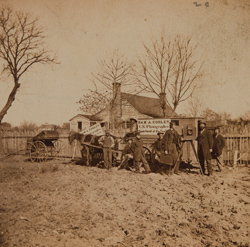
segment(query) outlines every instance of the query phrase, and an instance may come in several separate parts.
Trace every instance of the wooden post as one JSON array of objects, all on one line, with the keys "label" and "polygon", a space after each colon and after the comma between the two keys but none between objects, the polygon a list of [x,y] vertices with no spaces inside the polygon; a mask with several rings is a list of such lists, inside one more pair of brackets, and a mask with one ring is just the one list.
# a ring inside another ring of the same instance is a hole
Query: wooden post
[{"label": "wooden post", "polygon": [[76,151],[77,140],[75,140],[74,148],[73,151],[72,160],[74,160]]},{"label": "wooden post", "polygon": [[238,150],[235,150],[234,155],[234,159],[233,168],[236,168],[237,166],[237,160],[238,154]]}]

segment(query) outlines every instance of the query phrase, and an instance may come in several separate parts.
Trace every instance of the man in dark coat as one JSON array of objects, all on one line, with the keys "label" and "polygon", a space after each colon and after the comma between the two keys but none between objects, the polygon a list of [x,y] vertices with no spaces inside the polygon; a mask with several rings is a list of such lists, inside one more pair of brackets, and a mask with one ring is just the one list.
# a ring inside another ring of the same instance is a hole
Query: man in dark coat
[{"label": "man in dark coat", "polygon": [[164,133],[161,131],[160,131],[157,133],[158,137],[158,138],[153,145],[153,147],[152,152],[155,153],[156,157],[153,158],[156,158],[158,160],[161,155],[161,154],[164,150],[164,146],[163,137]]},{"label": "man in dark coat", "polygon": [[215,160],[216,158],[217,165],[220,171],[221,171],[223,166],[222,155],[222,151],[225,146],[225,141],[224,137],[220,134],[219,135],[220,130],[219,127],[217,127],[214,129],[213,142],[213,149],[212,156]]},{"label": "man in dark coat", "polygon": [[207,164],[208,175],[212,175],[212,166],[211,162],[212,156],[213,140],[211,132],[209,130],[205,129],[206,123],[204,122],[200,122],[199,127],[199,132],[197,140],[198,140],[198,153],[199,161],[204,175],[205,171],[205,160]]},{"label": "man in dark coat", "polygon": [[127,169],[129,162],[130,159],[133,159],[132,151],[131,146],[132,142],[132,138],[128,138],[127,141],[127,143],[122,152],[122,156],[121,159],[122,161],[118,169],[120,169],[118,170],[125,168],[123,169]]},{"label": "man in dark coat", "polygon": [[139,173],[140,171],[139,166],[139,162],[141,161],[145,169],[146,173],[150,173],[151,171],[148,163],[145,157],[144,151],[143,148],[143,142],[140,136],[140,133],[138,132],[136,133],[136,137],[133,141],[131,145],[131,148],[133,156],[135,169],[135,172]]},{"label": "man in dark coat", "polygon": [[153,157],[152,158],[154,166],[153,167],[153,171],[156,171],[159,167],[160,162],[160,158],[162,154],[164,151],[164,145],[163,138],[164,132],[162,131],[160,131],[156,134],[158,135],[158,139],[154,142],[152,150]]},{"label": "man in dark coat", "polygon": [[175,174],[179,174],[179,165],[180,163],[178,159],[178,155],[179,143],[180,137],[178,133],[174,128],[174,126],[173,122],[170,122],[170,129],[166,131],[164,136],[163,137],[164,148],[165,154],[171,154],[173,159],[173,164],[171,165],[175,165],[175,171],[174,169]]}]

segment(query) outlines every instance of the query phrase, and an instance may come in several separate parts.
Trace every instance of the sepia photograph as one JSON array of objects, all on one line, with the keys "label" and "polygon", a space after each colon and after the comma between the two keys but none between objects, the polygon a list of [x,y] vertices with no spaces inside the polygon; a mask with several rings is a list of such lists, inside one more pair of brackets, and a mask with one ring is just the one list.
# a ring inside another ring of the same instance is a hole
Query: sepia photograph
[{"label": "sepia photograph", "polygon": [[250,81],[250,2],[246,0],[45,0],[0,0],[0,247],[7,247],[175,247],[250,247],[250,242]]}]

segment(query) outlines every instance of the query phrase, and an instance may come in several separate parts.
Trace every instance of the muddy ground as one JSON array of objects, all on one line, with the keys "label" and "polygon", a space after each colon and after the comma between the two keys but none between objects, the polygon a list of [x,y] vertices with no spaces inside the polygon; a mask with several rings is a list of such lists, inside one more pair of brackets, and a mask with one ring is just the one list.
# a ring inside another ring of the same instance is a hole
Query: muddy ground
[{"label": "muddy ground", "polygon": [[41,247],[58,246],[77,247],[86,246],[111,246],[116,247],[127,246],[198,246],[249,246],[250,204],[250,171],[249,166],[242,165],[234,169],[229,167],[221,172],[214,172],[213,177],[201,176],[197,170],[183,171],[180,175],[144,174],[138,174],[115,168],[108,170],[95,167],[88,167],[77,165],[67,160],[52,160],[42,164],[30,163],[21,156],[14,156],[0,161],[0,246],[37,246]]}]

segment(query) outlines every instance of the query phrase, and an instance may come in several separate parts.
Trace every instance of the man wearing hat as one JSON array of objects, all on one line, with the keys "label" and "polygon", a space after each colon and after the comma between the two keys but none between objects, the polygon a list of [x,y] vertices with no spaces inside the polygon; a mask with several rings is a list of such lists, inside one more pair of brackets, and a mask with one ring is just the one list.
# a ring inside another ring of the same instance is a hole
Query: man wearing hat
[{"label": "man wearing hat", "polygon": [[151,157],[155,160],[154,165],[154,170],[157,170],[158,166],[157,168],[157,160],[158,162],[160,161],[160,157],[162,153],[163,151],[164,153],[164,147],[163,138],[164,132],[162,131],[158,131],[157,136],[158,134],[158,138],[153,145],[152,153],[154,154],[154,157]]},{"label": "man wearing hat", "polygon": [[130,118],[130,132],[133,133],[138,131],[137,120],[134,118]]},{"label": "man wearing hat", "polygon": [[113,148],[115,143],[113,138],[110,134],[109,130],[106,130],[106,134],[99,139],[99,143],[103,146],[104,164],[107,169],[109,170],[112,166],[112,152],[111,148]]},{"label": "man wearing hat", "polygon": [[173,159],[173,164],[171,165],[175,165],[174,173],[177,174],[179,174],[179,167],[180,161],[179,163],[178,156],[179,144],[180,136],[176,130],[174,128],[174,123],[172,122],[170,122],[170,129],[166,131],[164,136],[163,137],[164,148],[165,154],[171,154]]},{"label": "man wearing hat", "polygon": [[162,131],[158,131],[157,136],[158,134],[158,138],[153,145],[153,149],[158,157],[162,156],[161,155],[161,152],[164,151],[164,147],[163,138],[164,132]]},{"label": "man wearing hat", "polygon": [[131,145],[132,155],[133,153],[134,164],[135,172],[139,173],[140,171],[139,166],[139,162],[141,161],[145,169],[146,173],[150,173],[151,171],[149,165],[146,160],[143,148],[143,142],[140,136],[140,133],[138,132],[136,133],[136,137],[133,141]]},{"label": "man wearing hat", "polygon": [[128,166],[130,158],[131,159],[133,159],[132,151],[131,146],[132,142],[132,138],[130,136],[127,140],[127,143],[122,152],[122,156],[121,159],[122,161],[118,169],[119,170],[124,168],[125,170]]},{"label": "man wearing hat", "polygon": [[212,166],[211,162],[212,156],[213,140],[211,132],[205,128],[206,124],[205,122],[201,121],[199,124],[199,131],[197,141],[198,139],[198,153],[199,161],[204,175],[205,171],[205,161],[207,164],[207,169],[209,177],[211,174],[212,176]]},{"label": "man wearing hat", "polygon": [[137,120],[134,118],[130,118],[130,128],[129,132],[126,133],[125,138],[125,139],[132,136],[134,137],[136,133],[138,130]]},{"label": "man wearing hat", "polygon": [[223,148],[225,147],[225,141],[224,137],[220,134],[219,135],[220,129],[218,125],[214,130],[213,141],[213,149],[212,156],[215,160],[216,158],[217,165],[220,171],[222,170],[223,162],[221,158]]}]

